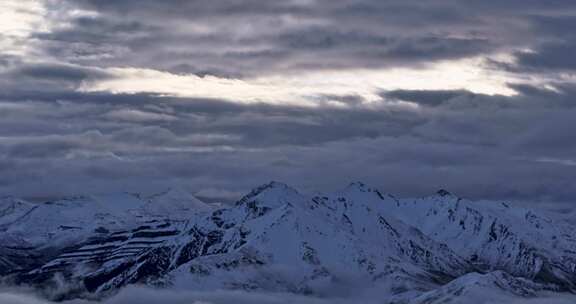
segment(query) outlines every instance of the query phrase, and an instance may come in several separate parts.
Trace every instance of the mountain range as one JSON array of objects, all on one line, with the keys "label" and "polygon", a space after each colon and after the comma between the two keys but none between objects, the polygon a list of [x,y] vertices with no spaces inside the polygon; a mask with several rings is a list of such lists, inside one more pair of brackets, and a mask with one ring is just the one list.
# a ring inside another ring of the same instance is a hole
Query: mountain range
[{"label": "mountain range", "polygon": [[0,198],[0,274],[3,285],[32,287],[49,300],[60,301],[79,298],[100,300],[112,297],[125,287],[134,284],[163,289],[208,291],[223,290],[240,290],[248,292],[282,292],[321,298],[349,297],[368,289],[374,290],[379,303],[487,303],[501,299],[527,299],[572,294],[576,289],[576,241],[573,224],[559,219],[547,212],[512,206],[503,202],[487,201],[477,202],[460,198],[445,190],[417,199],[398,198],[358,182],[332,193],[307,195],[279,182],[271,182],[254,189],[234,204],[228,206],[205,203],[183,190],[173,189],[150,196],[127,193],[80,196],[37,204],[13,197]]}]

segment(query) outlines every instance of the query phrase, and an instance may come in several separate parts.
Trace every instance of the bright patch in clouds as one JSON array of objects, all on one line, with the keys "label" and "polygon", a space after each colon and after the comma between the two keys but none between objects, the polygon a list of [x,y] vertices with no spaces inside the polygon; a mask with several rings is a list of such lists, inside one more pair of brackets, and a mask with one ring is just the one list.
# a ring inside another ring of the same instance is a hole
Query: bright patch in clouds
[{"label": "bright patch in clouds", "polygon": [[[0,54],[24,57],[28,59],[35,58],[45,61],[48,59],[42,57],[47,54],[38,53],[34,45],[37,41],[34,39],[33,34],[38,33],[48,33],[57,29],[64,29],[71,26],[70,22],[73,18],[84,17],[88,17],[92,18],[97,16],[97,12],[75,9],[64,9],[65,4],[58,1],[42,0],[0,0]],[[53,7],[62,7],[63,9],[56,11],[50,11],[48,5],[50,2]]]},{"label": "bright patch in clouds", "polygon": [[43,2],[31,0],[1,0],[0,4],[0,49],[2,54],[19,55],[26,54],[28,41],[26,40],[32,32],[42,30],[46,25],[44,16],[45,10]]},{"label": "bright patch in clouds", "polygon": [[[138,93],[143,92],[185,97],[224,99],[244,103],[261,102],[275,104],[312,106],[327,102],[321,96],[361,96],[366,102],[381,101],[379,93],[383,90],[468,90],[472,92],[493,95],[515,95],[514,91],[507,86],[511,83],[539,82],[534,80],[521,79],[519,75],[489,68],[485,63],[487,58],[510,63],[514,61],[514,57],[507,53],[487,55],[471,58],[438,62],[417,68],[404,67],[376,69],[351,69],[296,72],[241,79],[222,78],[215,76],[178,75],[149,68],[107,68],[118,77],[87,83],[80,90],[85,92],[106,91],[117,93]],[[0,4],[0,46],[2,54],[17,55],[32,61],[35,57],[34,39],[30,38],[33,32],[47,32],[71,26],[70,20],[78,17],[96,18],[99,13],[80,9],[60,10],[55,13],[48,12],[46,2],[35,0],[2,0]],[[114,115],[133,120],[142,118],[142,114],[122,112]],[[287,23],[305,26],[309,23],[301,21]],[[308,6],[309,1],[296,1]],[[164,120],[168,117],[156,117],[155,120]],[[42,61],[51,61],[48,57]]]},{"label": "bright patch in clouds", "polygon": [[491,95],[515,95],[514,91],[508,87],[508,83],[520,81],[513,76],[499,71],[490,70],[484,67],[482,57],[462,60],[441,62],[422,69],[406,68],[399,68],[376,70],[365,69],[314,71],[298,74],[286,74],[247,79],[237,79],[221,78],[214,76],[178,75],[150,69],[124,68],[113,68],[109,70],[118,77],[84,85],[81,90],[86,92],[101,91],[110,91],[116,93],[128,93],[151,92],[174,96],[204,98],[226,99],[244,103],[262,102],[267,103],[312,106],[317,104],[319,96],[357,95],[363,97],[367,102],[380,100],[379,92],[386,90],[406,89],[431,90],[453,90],[460,89]]}]

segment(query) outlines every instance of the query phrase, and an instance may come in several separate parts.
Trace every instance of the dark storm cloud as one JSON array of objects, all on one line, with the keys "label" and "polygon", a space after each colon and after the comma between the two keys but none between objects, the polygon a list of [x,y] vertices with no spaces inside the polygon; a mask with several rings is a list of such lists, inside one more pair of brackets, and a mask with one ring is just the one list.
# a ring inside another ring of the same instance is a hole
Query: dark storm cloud
[{"label": "dark storm cloud", "polygon": [[48,33],[38,34],[44,50],[53,56],[77,63],[146,67],[179,73],[210,74],[227,76],[250,75],[294,70],[400,66],[423,64],[438,60],[459,58],[490,53],[525,44],[528,32],[516,21],[524,11],[516,15],[506,16],[507,10],[499,11],[491,6],[478,5],[476,11],[463,4],[440,0],[433,5],[425,5],[418,1],[321,1],[216,1],[208,2],[186,1],[71,1],[53,8],[64,10],[78,7],[99,12],[97,17],[76,17],[71,20],[71,26]]},{"label": "dark storm cloud", "polygon": [[520,52],[516,54],[520,66],[530,70],[534,70],[538,71],[543,70],[554,70],[567,71],[576,70],[576,58],[573,56],[576,51],[576,40],[572,41],[566,42],[556,42],[548,43],[538,46],[534,51],[528,52]]},{"label": "dark storm cloud", "polygon": [[32,95],[54,94],[59,95],[64,95],[77,94],[73,91],[85,82],[99,80],[110,79],[115,76],[99,68],[59,63],[28,63],[17,61],[12,61],[3,68],[0,68],[0,87],[1,91],[0,95],[7,97],[11,96],[17,99],[23,99]]},{"label": "dark storm cloud", "polygon": [[[150,68],[182,74],[213,75],[228,77],[246,77],[288,71],[303,71],[314,69],[367,68],[401,66],[416,66],[440,60],[456,59],[499,52],[515,52],[519,59],[518,66],[509,67],[538,73],[541,68],[572,69],[570,53],[573,48],[574,36],[571,31],[576,6],[566,1],[543,5],[542,1],[464,1],[442,0],[431,3],[391,0],[387,1],[365,0],[331,1],[324,0],[308,1],[156,1],[109,1],[83,0],[51,3],[50,7],[58,17],[76,8],[98,12],[95,16],[76,16],[68,20],[69,26],[35,35],[41,50],[48,55],[65,61],[100,66],[126,66]],[[536,53],[524,53],[516,50],[532,48]]]},{"label": "dark storm cloud", "polygon": [[111,75],[104,72],[82,67],[51,64],[41,64],[39,65],[33,65],[23,66],[11,72],[10,77],[29,77],[38,79],[74,81],[78,81],[100,79],[111,77]]},{"label": "dark storm cloud", "polygon": [[[121,130],[113,135],[123,141],[138,140],[161,140],[169,142],[185,141],[186,135],[191,133],[209,134],[227,134],[232,138],[242,138],[242,141],[234,144],[249,147],[265,147],[281,145],[311,145],[358,137],[373,137],[402,134],[409,127],[421,123],[421,115],[400,109],[367,108],[350,101],[351,96],[332,96],[356,107],[351,108],[325,107],[313,108],[293,106],[277,106],[266,104],[241,104],[225,100],[163,97],[152,94],[127,95],[121,94],[78,94],[47,95],[43,94],[29,95],[19,101],[15,101],[11,96],[0,96],[0,100],[8,101],[13,107],[7,107],[6,118],[0,124],[7,124],[16,121],[21,122],[23,117],[40,120],[48,119],[74,125],[78,123],[77,130],[86,130],[90,126],[97,126],[103,130]],[[215,140],[226,141],[225,137],[213,136]],[[66,128],[58,130],[52,129],[48,132],[65,132]],[[14,131],[13,127],[5,127]],[[110,115],[122,113],[125,115]]]},{"label": "dark storm cloud", "polygon": [[[534,39],[531,44],[527,45],[528,50],[515,52],[517,63],[510,68],[514,71],[539,73],[548,73],[556,71],[565,72],[576,70],[576,62],[572,55],[576,49],[576,33],[572,30],[576,25],[576,18],[573,4],[566,3],[567,14],[560,13],[551,15],[545,15],[532,14],[526,17],[526,22],[531,25],[534,32]],[[559,5],[557,10],[562,10]]]},{"label": "dark storm cloud", "polygon": [[[11,111],[9,117],[0,121],[0,128],[13,130],[0,148],[0,157],[11,164],[10,176],[3,181],[2,190],[39,196],[93,191],[126,190],[158,189],[173,184],[183,184],[192,190],[213,189],[240,192],[268,179],[283,180],[307,190],[336,188],[350,179],[360,179],[401,195],[427,194],[437,188],[448,187],[455,193],[477,198],[539,199],[568,200],[576,194],[568,184],[574,182],[573,166],[564,165],[576,154],[576,147],[571,137],[576,109],[563,101],[574,96],[574,87],[568,86],[559,92],[545,92],[524,86],[523,94],[513,97],[483,95],[466,92],[429,91],[409,92],[401,98],[418,99],[418,104],[430,104],[429,99],[455,95],[448,101],[418,110],[407,107],[390,108],[386,93],[378,104],[368,105],[351,102],[345,108],[327,105],[316,108],[262,104],[240,104],[229,101],[180,98],[141,94],[137,96],[98,93],[54,102],[51,98],[32,101],[1,101],[0,105]],[[121,110],[170,115],[175,119],[160,121],[153,119],[126,120],[109,118],[108,113]],[[47,121],[51,128],[30,129],[11,127],[15,123],[40,126]],[[349,100],[350,96],[329,96],[331,100]]]},{"label": "dark storm cloud", "polygon": [[426,57],[426,61],[447,58],[458,58],[483,53],[491,48],[490,41],[482,39],[464,39],[428,36],[412,38],[380,35],[376,33],[339,32],[332,28],[312,28],[299,31],[294,31],[281,35],[277,38],[280,47],[296,51],[322,51],[339,49],[343,52],[355,52],[359,55],[372,56],[377,59],[386,59],[401,62],[405,60],[422,60]]}]

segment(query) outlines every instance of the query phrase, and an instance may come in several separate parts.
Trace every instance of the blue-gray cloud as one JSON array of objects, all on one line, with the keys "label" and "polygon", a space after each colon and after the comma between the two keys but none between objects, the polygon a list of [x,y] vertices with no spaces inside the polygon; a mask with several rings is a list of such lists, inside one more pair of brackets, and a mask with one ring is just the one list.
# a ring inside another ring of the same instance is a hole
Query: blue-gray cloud
[{"label": "blue-gray cloud", "polygon": [[[68,21],[67,25],[33,33],[29,38],[34,51],[31,57],[0,53],[0,170],[0,191],[29,197],[66,195],[78,192],[151,189],[173,183],[185,185],[191,190],[236,193],[271,179],[282,180],[308,190],[332,189],[351,180],[362,180],[401,195],[419,195],[445,187],[463,196],[482,198],[570,201],[576,198],[573,169],[576,142],[573,138],[576,85],[558,80],[576,69],[574,61],[576,6],[572,1],[464,1],[442,0],[429,3],[414,0],[292,1],[177,1],[79,0],[48,3],[49,17]],[[546,76],[552,87],[509,84],[517,96],[484,95],[463,90],[388,90],[383,83],[380,98],[369,103],[358,95],[333,95],[312,96],[318,107],[239,103],[234,100],[172,97],[153,93],[115,94],[111,92],[81,92],[83,84],[116,78],[107,67],[129,67],[153,69],[174,73],[246,78],[286,73],[291,75],[325,69],[385,69],[395,67],[419,68],[435,62],[495,54],[499,52],[510,52],[517,60],[493,63],[488,67],[528,78]],[[65,14],[77,8],[97,14]]]},{"label": "blue-gray cloud", "polygon": [[52,7],[56,11],[80,8],[99,12],[98,16],[81,16],[73,18],[70,26],[48,33],[39,33],[34,37],[41,41],[40,46],[48,54],[68,61],[87,64],[147,67],[179,73],[210,74],[225,76],[252,75],[295,70],[300,71],[309,69],[405,66],[424,64],[439,60],[455,59],[541,45],[549,40],[550,34],[565,36],[571,32],[568,18],[576,9],[573,4],[556,2],[544,6],[540,1],[518,2],[510,1],[485,3],[478,1],[459,2],[444,0],[424,5],[419,1],[385,1],[363,0],[333,2],[324,0],[304,2],[224,1],[205,3],[194,1],[71,1]]},{"label": "blue-gray cloud", "polygon": [[[572,160],[576,150],[571,132],[576,109],[570,102],[574,87],[566,86],[562,91],[552,92],[529,87],[517,88],[523,93],[514,97],[482,95],[463,91],[384,91],[380,105],[349,102],[347,107],[323,106],[313,108],[262,104],[241,104],[223,100],[207,100],[158,96],[152,94],[126,95],[95,93],[29,97],[21,100],[2,99],[0,103],[4,108],[0,122],[0,135],[5,136],[0,152],[4,174],[0,187],[4,191],[26,196],[48,196],[84,192],[162,188],[172,184],[183,185],[193,191],[216,188],[240,192],[269,179],[283,180],[306,190],[334,189],[350,180],[365,180],[390,192],[402,195],[421,195],[446,187],[463,196],[480,198],[570,201],[576,194],[568,185],[574,182],[573,167],[561,160]],[[418,103],[422,108],[402,107],[392,108],[387,105],[398,100]],[[542,158],[559,160],[542,162]]]}]

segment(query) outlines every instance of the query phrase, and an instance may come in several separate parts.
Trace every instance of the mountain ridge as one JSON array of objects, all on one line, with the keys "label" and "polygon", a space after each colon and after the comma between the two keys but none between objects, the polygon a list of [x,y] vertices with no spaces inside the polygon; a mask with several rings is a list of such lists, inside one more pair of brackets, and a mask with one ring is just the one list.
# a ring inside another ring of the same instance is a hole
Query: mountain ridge
[{"label": "mountain ridge", "polygon": [[[288,292],[321,296],[328,288],[353,276],[370,284],[387,286],[381,296],[391,303],[439,303],[440,299],[457,303],[466,289],[475,294],[477,284],[516,297],[535,297],[542,291],[571,292],[576,281],[576,240],[569,235],[569,227],[562,226],[532,210],[511,207],[500,204],[477,204],[442,190],[431,196],[418,199],[399,199],[360,182],[355,182],[338,192],[314,195],[303,194],[283,183],[271,182],[255,188],[232,206],[215,209],[184,193],[170,192],[159,204],[175,206],[162,217],[148,214],[139,221],[114,225],[107,221],[102,222],[81,240],[73,240],[65,247],[48,254],[41,250],[34,252],[38,261],[14,268],[16,263],[0,259],[0,271],[4,266],[4,280],[15,285],[31,285],[40,290],[55,289],[54,277],[58,275],[61,292],[45,295],[56,300],[110,296],[125,286],[132,284],[204,290],[233,289]],[[130,205],[145,208],[153,198]],[[191,206],[184,220],[181,213],[182,204]],[[133,208],[121,207],[123,215],[133,214]],[[23,255],[27,250],[9,252],[13,256]],[[57,208],[62,205],[57,202],[46,206]]]}]

